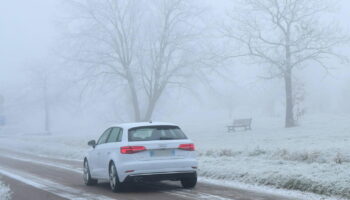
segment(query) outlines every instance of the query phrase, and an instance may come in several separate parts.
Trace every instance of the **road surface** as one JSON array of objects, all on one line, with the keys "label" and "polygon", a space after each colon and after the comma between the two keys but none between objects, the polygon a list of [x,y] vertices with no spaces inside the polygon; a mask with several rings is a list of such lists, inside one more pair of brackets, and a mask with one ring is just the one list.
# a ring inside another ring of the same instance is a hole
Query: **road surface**
[{"label": "road surface", "polygon": [[179,183],[175,182],[147,183],[129,185],[122,193],[111,193],[108,183],[101,183],[96,186],[84,186],[82,178],[82,162],[76,161],[57,159],[36,156],[29,154],[20,153],[4,149],[0,149],[0,171],[1,179],[10,187],[13,192],[13,200],[63,200],[68,199],[81,200],[85,199],[98,200],[107,200],[111,199],[122,200],[153,200],[157,199],[162,200],[195,200],[199,199],[208,200],[293,200],[286,197],[233,188],[202,183],[198,183],[195,189],[192,190],[182,189]]}]

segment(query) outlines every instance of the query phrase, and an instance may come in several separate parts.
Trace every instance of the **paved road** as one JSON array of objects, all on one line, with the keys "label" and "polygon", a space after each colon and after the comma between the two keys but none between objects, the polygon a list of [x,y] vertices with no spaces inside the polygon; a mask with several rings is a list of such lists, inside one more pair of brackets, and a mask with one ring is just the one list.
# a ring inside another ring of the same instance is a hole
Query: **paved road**
[{"label": "paved road", "polygon": [[269,194],[265,194],[251,191],[218,186],[204,183],[198,183],[196,188],[192,190],[182,189],[179,183],[175,182],[147,183],[129,185],[122,193],[112,193],[109,189],[108,183],[101,183],[96,186],[85,186],[82,181],[81,162],[47,158],[0,149],[0,174],[4,182],[9,185],[13,193],[13,200],[56,200],[69,199],[80,200],[85,199],[98,200],[102,199],[133,200],[152,200],[156,199],[165,200],[176,200],[180,199],[189,200],[199,199],[212,200],[293,200],[288,198]]}]

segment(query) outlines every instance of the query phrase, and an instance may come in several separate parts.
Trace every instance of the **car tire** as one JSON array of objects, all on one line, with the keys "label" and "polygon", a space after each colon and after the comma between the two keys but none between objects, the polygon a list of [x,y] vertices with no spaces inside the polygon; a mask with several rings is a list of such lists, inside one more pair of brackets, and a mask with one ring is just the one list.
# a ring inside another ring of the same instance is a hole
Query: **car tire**
[{"label": "car tire", "polygon": [[98,179],[92,179],[91,176],[88,162],[86,159],[84,162],[84,166],[83,177],[85,185],[89,186],[96,185],[98,181],[96,180]]},{"label": "car tire", "polygon": [[120,183],[116,168],[115,164],[112,162],[109,167],[109,177],[110,187],[113,192],[119,192],[121,191],[122,183]]},{"label": "car tire", "polygon": [[188,189],[190,189],[195,187],[197,182],[197,174],[195,173],[192,175],[194,176],[183,178],[180,180],[181,182],[182,187]]}]

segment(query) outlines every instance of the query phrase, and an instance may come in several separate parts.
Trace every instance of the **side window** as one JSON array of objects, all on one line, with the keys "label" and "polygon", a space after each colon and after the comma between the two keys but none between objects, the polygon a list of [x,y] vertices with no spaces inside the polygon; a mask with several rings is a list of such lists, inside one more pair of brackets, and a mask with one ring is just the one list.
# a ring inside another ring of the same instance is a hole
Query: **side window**
[{"label": "side window", "polygon": [[102,134],[97,143],[97,145],[106,143],[106,141],[108,137],[111,130],[111,128],[108,129]]},{"label": "side window", "polygon": [[112,130],[107,142],[108,143],[116,142],[120,142],[121,140],[122,133],[122,129],[117,127],[113,127],[115,128],[112,128]]},{"label": "side window", "polygon": [[121,128],[119,128],[119,134],[117,140],[117,142],[121,142],[122,141],[123,129]]}]

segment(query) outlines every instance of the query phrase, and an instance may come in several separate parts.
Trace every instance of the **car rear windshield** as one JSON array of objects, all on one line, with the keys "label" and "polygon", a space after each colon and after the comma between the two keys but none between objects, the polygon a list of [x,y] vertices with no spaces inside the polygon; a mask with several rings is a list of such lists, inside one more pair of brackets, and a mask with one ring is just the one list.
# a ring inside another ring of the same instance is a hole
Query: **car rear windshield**
[{"label": "car rear windshield", "polygon": [[187,138],[180,128],[176,126],[145,126],[143,127],[138,127],[130,129],[129,128],[128,139],[130,141],[144,141],[163,140],[174,140],[187,139]]}]

